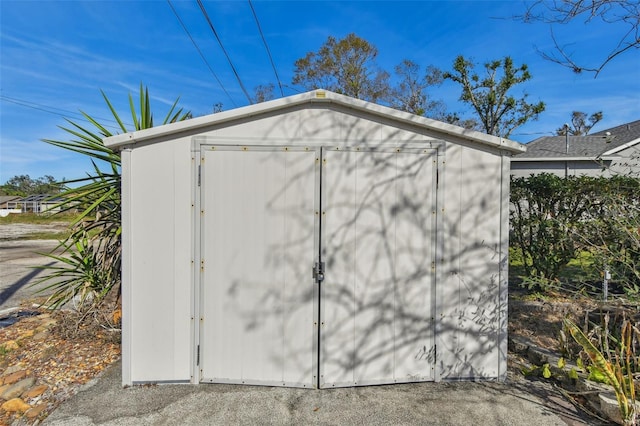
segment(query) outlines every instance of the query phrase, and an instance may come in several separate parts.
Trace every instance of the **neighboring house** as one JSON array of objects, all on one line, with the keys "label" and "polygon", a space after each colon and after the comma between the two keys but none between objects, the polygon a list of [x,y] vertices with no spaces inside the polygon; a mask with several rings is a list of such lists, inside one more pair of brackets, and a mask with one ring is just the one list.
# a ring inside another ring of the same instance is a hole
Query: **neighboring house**
[{"label": "neighboring house", "polygon": [[11,195],[13,196],[0,196],[0,217],[5,217],[12,213],[19,213],[22,211],[14,207],[16,202],[21,200],[23,197]]},{"label": "neighboring house", "polygon": [[62,198],[53,196],[46,194],[38,194],[25,197],[13,196],[3,196],[0,200],[1,201],[0,208],[13,212],[30,213],[54,213],[60,210],[58,206],[63,200]]},{"label": "neighboring house", "polygon": [[4,196],[0,196],[0,209],[10,209],[14,208],[15,202],[19,201],[23,198],[21,196],[9,195],[2,195]]},{"label": "neighboring house", "polygon": [[555,136],[543,137],[526,144],[527,149],[526,153],[518,154],[511,159],[511,174],[516,177],[524,177],[545,172],[563,176],[569,175],[608,176],[619,174],[627,175],[631,173],[640,174],[640,119],[632,122],[608,129],[586,136]]}]

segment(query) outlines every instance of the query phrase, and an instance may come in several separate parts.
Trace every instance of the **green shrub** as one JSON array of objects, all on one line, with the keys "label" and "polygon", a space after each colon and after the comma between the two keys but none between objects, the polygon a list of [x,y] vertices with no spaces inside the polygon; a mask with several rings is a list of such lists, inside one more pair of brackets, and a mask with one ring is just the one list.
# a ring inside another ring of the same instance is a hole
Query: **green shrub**
[{"label": "green shrub", "polygon": [[[573,176],[565,178],[545,173],[524,178],[512,178],[511,189],[510,234],[512,253],[518,253],[514,260],[523,270],[523,281],[531,290],[542,291],[557,287],[567,277],[562,274],[571,263],[590,273],[592,280],[601,280],[598,274],[606,269],[612,272],[613,279],[629,295],[640,295],[640,180],[633,177],[618,176],[610,178],[600,177]],[[581,276],[583,280],[588,281],[589,277]]]}]

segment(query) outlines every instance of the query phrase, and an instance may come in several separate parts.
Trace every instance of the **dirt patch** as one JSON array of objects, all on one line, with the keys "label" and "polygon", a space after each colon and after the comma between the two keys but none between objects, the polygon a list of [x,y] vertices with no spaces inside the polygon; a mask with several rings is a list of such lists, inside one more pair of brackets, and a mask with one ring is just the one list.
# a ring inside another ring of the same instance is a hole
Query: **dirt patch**
[{"label": "dirt patch", "polygon": [[577,322],[581,322],[587,313],[596,309],[598,305],[588,300],[572,300],[559,297],[554,297],[543,300],[511,299],[509,303],[509,336],[518,336],[523,337],[540,347],[560,352],[562,349],[560,335],[564,318],[568,317]]},{"label": "dirt patch", "polygon": [[70,223],[66,222],[51,222],[44,224],[16,223],[0,224],[0,240],[13,240],[26,238],[30,235],[46,233],[57,234],[63,234],[67,229]]}]

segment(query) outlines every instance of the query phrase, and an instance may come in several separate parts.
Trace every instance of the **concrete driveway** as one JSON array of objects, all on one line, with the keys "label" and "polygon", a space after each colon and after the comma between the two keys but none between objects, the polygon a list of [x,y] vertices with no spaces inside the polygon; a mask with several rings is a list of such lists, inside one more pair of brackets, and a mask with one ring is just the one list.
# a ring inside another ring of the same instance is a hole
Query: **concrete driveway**
[{"label": "concrete driveway", "polygon": [[63,404],[47,418],[44,424],[60,426],[81,425],[304,425],[312,424],[325,425],[569,425],[595,424],[581,419],[576,411],[544,383],[484,383],[470,382],[410,384],[322,390],[316,390],[217,384],[137,386],[123,389],[120,384],[120,362],[105,371],[104,375],[88,384],[77,394]]},{"label": "concrete driveway", "polygon": [[33,298],[36,288],[30,287],[31,283],[42,275],[44,271],[33,267],[55,264],[54,260],[38,254],[49,252],[57,247],[58,242],[54,240],[26,240],[0,239],[0,311],[19,306],[25,301]]}]

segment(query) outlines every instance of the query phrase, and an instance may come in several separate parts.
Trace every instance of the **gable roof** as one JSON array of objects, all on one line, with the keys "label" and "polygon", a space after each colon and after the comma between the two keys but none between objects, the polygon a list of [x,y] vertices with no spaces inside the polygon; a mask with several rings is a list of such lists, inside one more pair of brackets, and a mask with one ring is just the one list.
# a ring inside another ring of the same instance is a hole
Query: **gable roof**
[{"label": "gable roof", "polygon": [[530,161],[534,160],[545,161],[588,160],[601,159],[605,160],[623,150],[640,142],[640,120],[628,123],[585,136],[549,136],[539,138],[527,144],[527,151],[514,157],[511,161]]},{"label": "gable roof", "polygon": [[17,200],[21,200],[22,198],[21,196],[9,195],[0,195],[0,204],[4,204],[8,202],[16,201]]},{"label": "gable roof", "polygon": [[180,133],[194,133],[198,131],[204,131],[208,128],[264,114],[287,110],[306,104],[320,105],[328,109],[338,106],[345,107],[372,117],[383,117],[400,123],[413,125],[426,130],[456,137],[468,141],[506,150],[512,153],[520,153],[526,151],[525,147],[517,142],[467,129],[369,102],[324,90],[320,89],[304,93],[235,109],[143,130],[117,135],[104,139],[104,144],[114,150],[140,142],[146,142]]},{"label": "gable roof", "polygon": [[610,155],[634,145],[640,142],[640,119],[632,122],[599,132],[594,133],[594,135],[605,136],[609,133],[613,138],[608,150],[602,155]]}]

